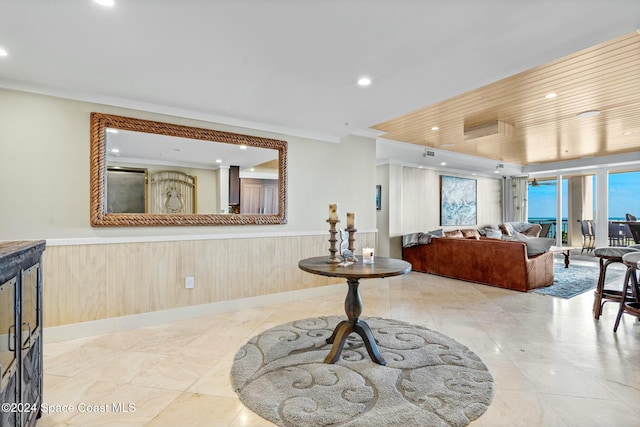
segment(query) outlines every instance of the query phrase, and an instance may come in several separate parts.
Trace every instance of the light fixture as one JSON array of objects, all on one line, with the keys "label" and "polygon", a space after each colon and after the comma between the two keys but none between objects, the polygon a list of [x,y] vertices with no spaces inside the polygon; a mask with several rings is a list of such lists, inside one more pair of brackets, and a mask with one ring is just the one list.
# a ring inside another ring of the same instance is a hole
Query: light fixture
[{"label": "light fixture", "polygon": [[447,163],[445,162],[441,162],[440,165],[443,166],[447,165]]},{"label": "light fixture", "polygon": [[94,0],[94,2],[102,6],[109,7],[113,7],[115,3],[114,0]]},{"label": "light fixture", "polygon": [[242,150],[246,150],[247,148],[247,146],[245,145],[241,145],[238,147]]},{"label": "light fixture", "polygon": [[545,95],[545,98],[548,99],[552,99],[558,96],[556,95],[558,94],[551,92],[553,93],[549,93]]},{"label": "light fixture", "polygon": [[434,126],[430,129],[433,131],[435,131],[439,130],[439,127],[438,126]]},{"label": "light fixture", "polygon": [[362,87],[366,87],[370,85],[372,81],[371,80],[370,78],[366,76],[363,76],[358,79],[357,84]]},{"label": "light fixture", "polygon": [[218,163],[222,163],[222,160],[220,159],[216,159],[215,162]]},{"label": "light fixture", "polygon": [[115,154],[120,152],[120,150],[116,148],[112,148],[110,151]]},{"label": "light fixture", "polygon": [[0,57],[4,57],[8,56],[8,53],[4,48],[0,47]]},{"label": "light fixture", "polygon": [[599,115],[601,111],[597,110],[586,110],[588,111],[584,111],[577,114],[576,117],[582,118],[586,118],[595,117]]}]

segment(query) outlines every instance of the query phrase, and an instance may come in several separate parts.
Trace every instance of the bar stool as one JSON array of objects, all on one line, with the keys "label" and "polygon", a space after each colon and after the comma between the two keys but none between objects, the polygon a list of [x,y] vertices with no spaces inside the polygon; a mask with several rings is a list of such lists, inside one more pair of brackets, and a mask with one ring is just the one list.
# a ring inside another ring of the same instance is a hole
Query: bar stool
[{"label": "bar stool", "polygon": [[599,247],[594,250],[594,255],[599,258],[599,264],[600,268],[599,277],[596,289],[594,293],[595,297],[593,308],[594,318],[599,319],[605,302],[612,301],[620,302],[622,299],[623,292],[615,289],[605,289],[606,270],[609,265],[616,262],[623,263],[623,256],[630,253],[640,253],[639,248],[629,247]]},{"label": "bar stool", "polygon": [[623,263],[627,266],[622,293],[622,295],[628,295],[628,298],[621,298],[620,304],[613,331],[616,333],[623,313],[627,313],[636,316],[640,319],[640,288],[638,284],[637,272],[640,260],[640,252],[637,253],[628,253],[623,256]]}]

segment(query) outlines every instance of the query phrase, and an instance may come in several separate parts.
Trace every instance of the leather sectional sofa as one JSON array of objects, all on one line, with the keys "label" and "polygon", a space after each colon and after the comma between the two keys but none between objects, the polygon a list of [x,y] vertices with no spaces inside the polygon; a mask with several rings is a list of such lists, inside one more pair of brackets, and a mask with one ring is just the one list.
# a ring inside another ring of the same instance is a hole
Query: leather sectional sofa
[{"label": "leather sectional sofa", "polygon": [[553,268],[554,260],[553,253],[547,252],[528,258],[526,243],[519,241],[507,241],[482,237],[465,229],[460,233],[447,232],[447,236],[431,238],[429,243],[403,247],[403,259],[411,263],[414,271],[427,273],[520,291],[525,291],[553,284],[554,278]]}]

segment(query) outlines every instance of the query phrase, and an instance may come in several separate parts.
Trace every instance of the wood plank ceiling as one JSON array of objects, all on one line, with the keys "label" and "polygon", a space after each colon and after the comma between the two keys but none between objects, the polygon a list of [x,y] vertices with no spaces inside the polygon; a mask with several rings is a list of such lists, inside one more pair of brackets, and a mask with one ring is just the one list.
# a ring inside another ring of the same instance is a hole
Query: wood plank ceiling
[{"label": "wood plank ceiling", "polygon": [[[626,35],[430,106],[376,125],[371,128],[387,133],[380,137],[512,163],[526,165],[624,153],[640,150],[640,34],[633,32]],[[465,130],[494,122],[501,123],[501,131],[493,135],[465,139]],[[578,112],[598,110],[600,114],[591,118],[577,117]],[[553,98],[545,98],[550,93],[558,94]]]}]

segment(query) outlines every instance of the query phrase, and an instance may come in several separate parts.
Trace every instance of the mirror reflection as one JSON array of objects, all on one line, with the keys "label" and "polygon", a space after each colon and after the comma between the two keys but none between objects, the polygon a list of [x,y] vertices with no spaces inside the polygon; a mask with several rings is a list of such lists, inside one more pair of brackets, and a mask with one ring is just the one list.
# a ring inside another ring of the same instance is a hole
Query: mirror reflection
[{"label": "mirror reflection", "polygon": [[231,224],[277,224],[286,222],[286,142],[282,141],[198,128],[92,113],[92,226],[117,225],[208,225]]}]

